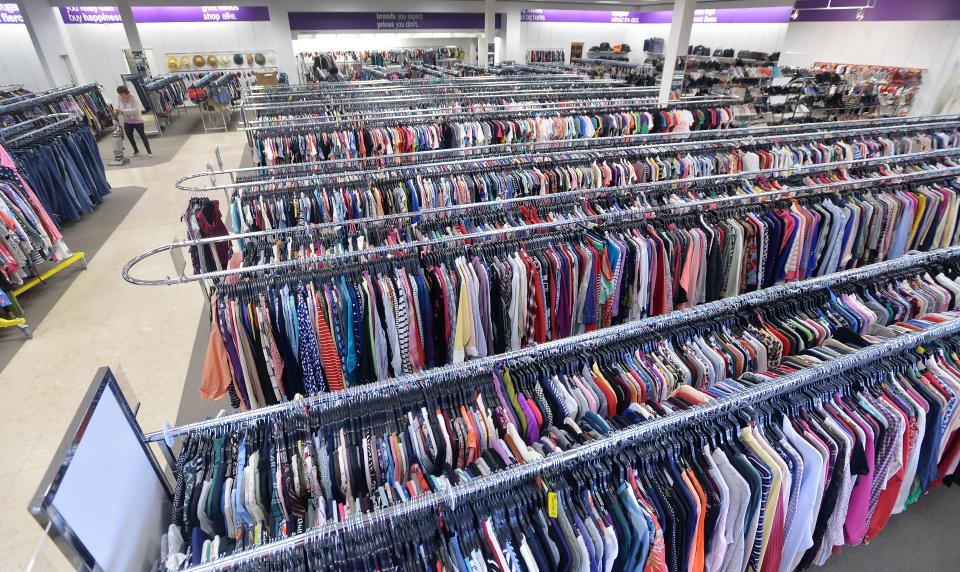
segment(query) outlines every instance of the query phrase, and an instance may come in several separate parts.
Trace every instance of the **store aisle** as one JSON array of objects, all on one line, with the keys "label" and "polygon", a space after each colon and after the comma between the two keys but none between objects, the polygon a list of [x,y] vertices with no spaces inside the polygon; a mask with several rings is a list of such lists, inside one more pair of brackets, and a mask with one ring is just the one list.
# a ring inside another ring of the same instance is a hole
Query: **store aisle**
[{"label": "store aisle", "polygon": [[[238,165],[245,138],[238,132],[191,136],[168,162],[148,167],[131,167],[107,172],[113,187],[145,187],[144,195],[110,235],[87,270],[79,274],[35,332],[35,338],[24,344],[0,373],[0,460],[0,570],[23,570],[43,533],[26,508],[97,369],[106,364],[125,377],[143,404],[138,417],[147,431],[160,428],[164,420],[175,421],[204,300],[198,286],[141,288],[127,284],[120,275],[124,263],[143,250],[185,235],[179,219],[188,197],[173,187],[177,177],[204,169],[219,144],[226,165]],[[34,570],[55,570],[68,568],[55,546],[47,540]],[[172,273],[170,258],[158,256],[140,266],[139,272],[162,276]]]}]

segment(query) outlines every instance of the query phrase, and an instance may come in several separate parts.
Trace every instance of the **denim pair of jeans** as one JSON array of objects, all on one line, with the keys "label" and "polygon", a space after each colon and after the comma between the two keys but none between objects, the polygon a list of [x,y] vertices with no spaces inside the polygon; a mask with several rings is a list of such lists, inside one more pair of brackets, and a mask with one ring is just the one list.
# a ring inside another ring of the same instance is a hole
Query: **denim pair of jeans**
[{"label": "denim pair of jeans", "polygon": [[65,222],[74,222],[93,211],[93,206],[102,203],[104,196],[110,192],[110,186],[106,179],[103,163],[93,135],[86,128],[72,133],[66,133],[39,146],[25,149],[17,153],[23,174],[58,227]]}]

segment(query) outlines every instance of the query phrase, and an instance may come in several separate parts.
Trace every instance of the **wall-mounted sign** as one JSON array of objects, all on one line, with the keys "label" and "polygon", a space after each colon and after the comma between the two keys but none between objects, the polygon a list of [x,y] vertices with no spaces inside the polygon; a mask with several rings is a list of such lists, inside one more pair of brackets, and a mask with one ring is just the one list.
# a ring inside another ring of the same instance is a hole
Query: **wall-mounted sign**
[{"label": "wall-mounted sign", "polygon": [[[672,19],[672,11],[652,11],[646,12],[538,9],[526,9],[521,12],[521,22],[549,22],[628,24],[669,24]],[[790,21],[791,7],[774,7],[730,9],[708,9],[696,10],[694,14],[694,23],[786,23]]]},{"label": "wall-mounted sign", "polygon": [[797,22],[825,22],[834,21],[845,22],[868,21],[918,21],[929,20],[933,21],[960,20],[960,2],[952,0],[854,0],[796,0]]},{"label": "wall-mounted sign", "polygon": [[24,22],[17,3],[0,3],[0,24],[23,24]]},{"label": "wall-mounted sign", "polygon": [[[485,26],[485,17],[483,13],[415,12],[288,12],[290,29],[294,31],[333,30],[365,30],[406,31],[448,29],[469,29],[482,30]],[[496,16],[496,27],[501,28],[501,16],[498,12]]]},{"label": "wall-mounted sign", "polygon": [[[269,21],[269,11],[267,6],[244,6],[219,5],[215,6],[132,6],[133,18],[138,23],[222,22]],[[112,6],[66,6],[59,8],[62,20],[66,24],[105,24],[122,23],[119,8]]]}]

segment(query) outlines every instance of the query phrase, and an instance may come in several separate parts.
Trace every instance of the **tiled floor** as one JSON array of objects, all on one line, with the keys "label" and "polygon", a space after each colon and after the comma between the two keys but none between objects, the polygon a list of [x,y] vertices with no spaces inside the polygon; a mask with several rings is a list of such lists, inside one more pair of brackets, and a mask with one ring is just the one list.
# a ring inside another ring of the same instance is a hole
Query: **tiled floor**
[{"label": "tiled floor", "polygon": [[[124,170],[111,170],[107,175],[113,186],[145,186],[146,193],[107,240],[86,272],[82,272],[35,330],[35,338],[24,343],[0,376],[0,570],[24,570],[43,533],[25,509],[97,369],[105,364],[123,372],[142,404],[138,419],[146,431],[159,429],[164,421],[175,422],[197,327],[204,305],[199,286],[147,287],[130,285],[121,278],[121,268],[133,256],[149,248],[185,236],[180,218],[189,197],[173,187],[177,177],[202,171],[214,160],[213,149],[219,144],[225,165],[239,165],[245,138],[238,132],[190,136],[167,163],[138,168],[136,160]],[[44,542],[33,570],[67,570],[67,563],[50,542]],[[140,276],[167,276],[173,272],[170,256],[160,255],[136,268]]]}]

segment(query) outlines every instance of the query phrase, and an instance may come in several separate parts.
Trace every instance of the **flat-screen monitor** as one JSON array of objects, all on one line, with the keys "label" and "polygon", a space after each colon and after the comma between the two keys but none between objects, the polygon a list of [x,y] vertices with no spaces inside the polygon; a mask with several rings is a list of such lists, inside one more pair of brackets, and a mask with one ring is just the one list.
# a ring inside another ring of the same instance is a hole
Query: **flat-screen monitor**
[{"label": "flat-screen monitor", "polygon": [[112,571],[148,571],[160,555],[160,538],[170,522],[171,497],[168,485],[153,455],[145,444],[142,432],[112,372],[102,367],[91,386],[30,506],[30,510],[76,568]]}]

